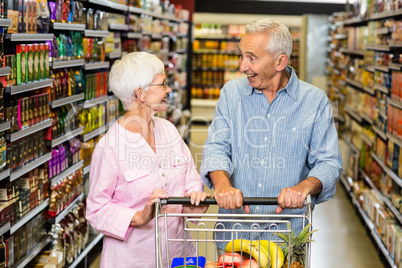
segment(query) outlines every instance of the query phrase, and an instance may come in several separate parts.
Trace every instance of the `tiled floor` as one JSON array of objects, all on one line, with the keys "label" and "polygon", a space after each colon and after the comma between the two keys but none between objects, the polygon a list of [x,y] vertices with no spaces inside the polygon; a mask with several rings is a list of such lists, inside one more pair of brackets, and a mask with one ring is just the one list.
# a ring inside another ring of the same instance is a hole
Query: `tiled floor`
[{"label": "tiled floor", "polygon": [[[312,243],[312,257],[311,268],[382,268],[386,267],[381,261],[377,250],[368,236],[366,231],[349,200],[342,185],[339,182],[335,197],[331,200],[323,204],[317,205],[313,214],[313,228],[319,230],[314,235],[313,239],[316,241]],[[201,162],[202,148],[206,138],[206,128],[201,126],[194,126],[191,133],[190,148],[193,154],[194,159],[198,168]],[[99,257],[90,267],[95,268],[99,267]]]}]

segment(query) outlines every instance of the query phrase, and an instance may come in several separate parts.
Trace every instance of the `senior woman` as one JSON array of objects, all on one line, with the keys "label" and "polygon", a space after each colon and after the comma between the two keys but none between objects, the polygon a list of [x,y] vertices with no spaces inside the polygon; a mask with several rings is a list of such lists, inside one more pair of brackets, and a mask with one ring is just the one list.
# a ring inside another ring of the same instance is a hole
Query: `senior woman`
[{"label": "senior woman", "polygon": [[[138,267],[155,267],[154,204],[158,198],[165,198],[169,196],[189,196],[193,205],[189,206],[168,205],[163,207],[163,211],[174,213],[205,213],[207,206],[198,204],[210,195],[203,191],[203,183],[196,169],[190,152],[174,126],[166,120],[153,116],[157,113],[167,109],[166,99],[170,90],[166,81],[163,64],[156,56],[143,52],[135,52],[126,55],[112,66],[109,77],[109,87],[121,101],[126,112],[112,126],[103,138],[101,138],[93,152],[90,173],[86,217],[90,224],[97,230],[105,235],[101,260],[101,267],[111,268]],[[169,217],[167,226],[162,226],[168,232],[169,238],[184,238],[183,217]],[[169,243],[169,257],[183,257],[183,243]],[[195,254],[193,245],[189,243],[186,247],[186,256],[191,256]],[[162,239],[162,251],[166,242]],[[163,267],[170,267],[169,264],[164,263]]]}]

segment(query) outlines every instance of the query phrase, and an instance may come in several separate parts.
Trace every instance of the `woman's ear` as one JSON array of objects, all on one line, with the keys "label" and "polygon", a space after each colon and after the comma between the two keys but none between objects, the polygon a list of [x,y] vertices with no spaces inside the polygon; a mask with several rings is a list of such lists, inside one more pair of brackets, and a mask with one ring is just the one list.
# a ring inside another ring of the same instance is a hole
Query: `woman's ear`
[{"label": "woman's ear", "polygon": [[282,54],[278,57],[277,62],[277,66],[276,70],[279,72],[280,72],[285,69],[288,63],[289,59],[287,55],[286,54]]},{"label": "woman's ear", "polygon": [[139,87],[135,89],[134,94],[135,98],[139,99],[140,101],[141,99],[142,91],[141,87]]}]

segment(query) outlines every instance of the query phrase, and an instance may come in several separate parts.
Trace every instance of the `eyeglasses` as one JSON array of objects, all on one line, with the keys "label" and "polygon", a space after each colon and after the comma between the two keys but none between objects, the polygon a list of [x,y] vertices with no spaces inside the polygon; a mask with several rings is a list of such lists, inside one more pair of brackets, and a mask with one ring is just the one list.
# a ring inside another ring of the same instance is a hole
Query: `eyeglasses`
[{"label": "eyeglasses", "polygon": [[162,84],[151,84],[148,86],[163,86],[165,90],[166,88],[167,90],[168,85],[167,81],[165,78]]}]

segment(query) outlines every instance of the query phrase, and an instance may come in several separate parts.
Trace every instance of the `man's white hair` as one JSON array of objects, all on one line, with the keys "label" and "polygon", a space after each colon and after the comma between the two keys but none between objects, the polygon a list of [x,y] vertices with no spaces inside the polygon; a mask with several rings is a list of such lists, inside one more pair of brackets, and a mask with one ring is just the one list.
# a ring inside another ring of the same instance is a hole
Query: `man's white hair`
[{"label": "man's white hair", "polygon": [[246,25],[246,33],[264,33],[269,35],[270,39],[267,47],[268,51],[272,54],[273,58],[277,58],[280,54],[286,54],[289,59],[291,54],[293,45],[292,42],[292,36],[287,26],[277,21],[270,19],[265,19],[256,21]]}]

